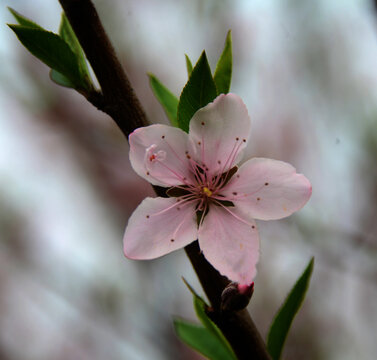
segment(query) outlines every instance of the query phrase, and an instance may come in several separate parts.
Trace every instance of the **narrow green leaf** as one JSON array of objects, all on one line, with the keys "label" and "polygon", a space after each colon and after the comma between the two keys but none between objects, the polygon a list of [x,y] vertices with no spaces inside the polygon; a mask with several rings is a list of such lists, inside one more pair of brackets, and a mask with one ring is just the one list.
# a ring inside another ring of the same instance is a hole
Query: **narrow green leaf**
[{"label": "narrow green leaf", "polygon": [[23,45],[35,56],[51,68],[57,71],[65,77],[78,89],[87,89],[88,85],[81,75],[77,58],[67,43],[57,35],[51,32],[41,29],[18,25],[11,25],[7,24],[15,33]]},{"label": "narrow green leaf", "polygon": [[178,123],[180,128],[187,132],[189,129],[189,122],[196,111],[205,106],[216,98],[217,94],[216,87],[211,72],[205,52],[203,52],[191,73],[191,75],[181,94],[178,106]]},{"label": "narrow green leaf", "polygon": [[8,9],[12,14],[18,23],[19,25],[26,26],[39,29],[43,29],[43,28],[31,20],[25,17],[10,7],[8,7]]},{"label": "narrow green leaf", "polygon": [[64,41],[69,45],[72,51],[76,54],[82,76],[83,78],[87,79],[88,83],[91,83],[90,76],[87,64],[84,53],[78,40],[64,12],[62,12],[60,25],[59,30],[59,34]]},{"label": "narrow green leaf", "polygon": [[192,63],[190,59],[187,54],[185,54],[186,66],[187,71],[188,75],[189,78],[191,74],[193,68]]},{"label": "narrow green leaf", "polygon": [[181,319],[174,319],[174,326],[177,336],[185,343],[199,352],[206,357],[212,360],[235,360],[236,358],[230,356],[228,351],[218,339],[217,337],[212,334],[209,330],[203,327],[186,321]]},{"label": "narrow green leaf", "polygon": [[232,72],[232,43],[231,30],[229,30],[226,39],[224,49],[218,61],[214,75],[214,81],[216,85],[218,94],[224,93],[225,94],[229,92],[231,82]]},{"label": "narrow green leaf", "polygon": [[206,310],[208,306],[202,297],[199,296],[193,288],[186,280],[183,276],[182,279],[192,294],[193,296],[193,302],[195,311],[198,318],[201,322],[204,327],[214,336],[215,336],[222,345],[225,351],[227,351],[229,358],[235,360],[237,359],[230,345],[220,330],[207,315]]},{"label": "narrow green leaf", "polygon": [[148,74],[150,82],[150,85],[154,94],[162,106],[172,125],[178,127],[177,117],[177,113],[178,101],[177,97],[166,88],[153,74],[150,73]]},{"label": "narrow green leaf", "polygon": [[309,285],[310,280],[314,265],[314,257],[313,257],[287,297],[284,303],[278,312],[270,328],[267,340],[267,348],[273,360],[277,360],[280,359],[283,347],[291,325],[295,316],[302,304]]}]

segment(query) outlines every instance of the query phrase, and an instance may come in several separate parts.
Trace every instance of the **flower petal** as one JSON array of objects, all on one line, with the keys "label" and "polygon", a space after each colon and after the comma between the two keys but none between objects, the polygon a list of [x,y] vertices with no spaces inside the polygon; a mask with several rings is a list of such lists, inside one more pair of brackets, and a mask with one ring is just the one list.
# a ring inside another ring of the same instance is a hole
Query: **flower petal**
[{"label": "flower petal", "polygon": [[290,164],[280,161],[262,158],[254,158],[245,162],[222,191],[226,198],[231,201],[245,214],[256,219],[265,220],[279,219],[289,216],[294,212],[302,208],[309,199],[312,191],[311,184],[304,175],[296,173],[296,169]]},{"label": "flower petal", "polygon": [[173,186],[185,183],[192,176],[189,170],[189,162],[185,153],[188,149],[188,135],[181,129],[165,125],[157,124],[136,129],[129,137],[130,149],[130,161],[136,173],[154,185],[165,186]]},{"label": "flower petal", "polygon": [[[231,280],[243,284],[249,285],[253,280],[256,274],[256,267],[259,257],[259,235],[254,220],[250,219],[243,221],[239,218],[236,208],[224,208],[214,205],[210,209],[204,220],[202,225],[199,229],[199,244],[202,251],[207,260],[223,275],[227,276]],[[227,211],[232,211],[235,215],[234,217]]]},{"label": "flower petal", "polygon": [[148,197],[140,204],[131,216],[128,222],[124,237],[124,253],[128,258],[137,259],[151,259],[156,258],[188,245],[197,238],[197,229],[196,216],[193,204],[183,204],[179,205],[175,199],[169,198],[150,198]]},{"label": "flower petal", "polygon": [[211,103],[196,112],[190,122],[190,127],[189,134],[195,154],[196,160],[200,163],[204,163],[212,175],[227,171],[241,159],[241,151],[246,145],[250,133],[251,123],[246,107],[240,97],[234,94],[222,94]]}]

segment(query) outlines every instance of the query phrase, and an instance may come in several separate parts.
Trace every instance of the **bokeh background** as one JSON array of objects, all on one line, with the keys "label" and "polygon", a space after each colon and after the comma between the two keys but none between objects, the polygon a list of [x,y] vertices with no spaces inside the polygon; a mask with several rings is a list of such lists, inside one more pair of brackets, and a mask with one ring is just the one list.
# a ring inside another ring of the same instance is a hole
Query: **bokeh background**
[{"label": "bokeh background", "polygon": [[[213,69],[221,52],[228,28],[233,32],[234,68],[232,90],[243,98],[252,117],[253,125],[249,155],[268,157],[290,162],[313,182],[313,197],[304,209],[283,221],[258,222],[262,241],[262,250],[250,311],[264,337],[280,304],[311,257],[315,255],[315,270],[306,300],[293,325],[284,353],[285,359],[368,360],[377,357],[377,21],[377,13],[372,2],[364,0],[236,0],[117,0],[93,0],[150,121],[166,123],[167,119],[149,87],[147,72],[153,72],[178,96],[187,79],[184,52],[195,61],[205,48]],[[109,117],[98,111],[79,94],[56,85],[49,80],[47,67],[31,56],[4,23],[15,23],[5,6],[10,6],[51,30],[57,31],[61,12],[58,1],[36,0],[0,0],[0,356],[1,360],[94,359],[201,359],[175,338],[172,325],[173,314],[195,320],[190,294],[180,279],[182,275],[200,292],[200,287],[183,250],[153,261],[137,262],[125,259],[122,252],[122,236],[128,217],[143,198],[153,194],[149,185],[132,172],[128,159],[128,143]]]}]

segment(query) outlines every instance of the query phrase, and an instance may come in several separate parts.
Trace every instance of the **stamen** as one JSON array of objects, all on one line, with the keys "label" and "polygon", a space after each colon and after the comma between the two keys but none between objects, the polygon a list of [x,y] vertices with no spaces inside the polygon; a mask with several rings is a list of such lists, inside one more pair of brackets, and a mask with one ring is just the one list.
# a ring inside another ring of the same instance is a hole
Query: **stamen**
[{"label": "stamen", "polygon": [[189,185],[189,183],[187,182],[185,177],[179,174],[175,171],[169,167],[164,163],[161,161],[157,159],[156,161],[162,166],[166,168],[168,170],[174,175],[181,181],[186,185]]},{"label": "stamen", "polygon": [[251,227],[255,226],[253,224],[243,219],[238,216],[227,207],[220,203],[221,202],[216,201],[217,204],[219,205],[224,209],[230,213],[233,217],[247,225],[251,226]]},{"label": "stamen", "polygon": [[197,199],[196,197],[190,200],[187,200],[185,199],[181,201],[180,198],[178,201],[164,209],[156,213],[151,214],[148,216],[157,216],[162,214],[174,208],[175,207],[180,206],[181,210],[183,206],[187,206],[186,205],[195,201],[197,201]]}]

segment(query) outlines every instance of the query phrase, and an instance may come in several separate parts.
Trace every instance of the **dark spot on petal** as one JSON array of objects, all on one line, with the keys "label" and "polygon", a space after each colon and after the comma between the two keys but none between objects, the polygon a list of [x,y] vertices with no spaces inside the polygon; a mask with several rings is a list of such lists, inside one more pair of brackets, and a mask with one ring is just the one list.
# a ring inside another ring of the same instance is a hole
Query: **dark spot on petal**
[{"label": "dark spot on petal", "polygon": [[258,196],[257,201],[260,201],[262,199],[259,197]]},{"label": "dark spot on petal", "polygon": [[180,207],[177,207],[177,210],[180,210]]},{"label": "dark spot on petal", "polygon": [[240,178],[240,175],[238,174],[235,176],[238,178]]},{"label": "dark spot on petal", "polygon": [[237,195],[237,192],[232,192],[233,195]]},{"label": "dark spot on petal", "polygon": [[169,241],[173,242],[176,240],[172,239]]},{"label": "dark spot on petal", "polygon": [[268,186],[270,184],[267,182],[263,185]]}]

